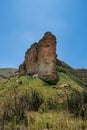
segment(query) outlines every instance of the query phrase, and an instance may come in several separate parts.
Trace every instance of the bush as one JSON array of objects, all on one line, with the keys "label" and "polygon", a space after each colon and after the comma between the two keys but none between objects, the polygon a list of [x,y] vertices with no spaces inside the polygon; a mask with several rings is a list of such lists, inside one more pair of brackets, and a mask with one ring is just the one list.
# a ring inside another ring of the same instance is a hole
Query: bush
[{"label": "bush", "polygon": [[24,102],[26,110],[31,111],[33,110],[36,111],[40,108],[40,106],[43,102],[43,98],[41,93],[36,90],[32,88],[28,90],[27,90],[23,96],[22,99],[23,103]]},{"label": "bush", "polygon": [[69,111],[75,114],[79,114],[80,108],[82,104],[82,100],[80,99],[82,99],[80,94],[78,93],[71,93],[68,98],[68,107]]},{"label": "bush", "polygon": [[68,97],[68,102],[67,100],[68,106],[69,111],[73,113],[78,116],[78,114],[79,116],[84,106],[85,111],[84,109],[84,113],[86,116],[87,112],[86,108],[87,104],[87,92],[83,91],[84,92],[80,93],[75,92],[71,93]]},{"label": "bush", "polygon": [[22,122],[27,122],[27,120],[25,108],[24,103],[21,102],[22,95],[19,94],[17,87],[12,87],[13,90],[11,92],[9,89],[9,94],[7,93],[5,93],[5,97],[3,103],[3,109],[2,124],[4,120],[4,124],[6,122],[13,122],[13,124],[17,124],[16,125],[21,123]]},{"label": "bush", "polygon": [[52,110],[59,110],[60,109],[60,105],[57,100],[57,97],[53,97],[55,96],[51,97],[48,97],[41,106],[40,109],[40,111],[47,112],[45,111]]},{"label": "bush", "polygon": [[[23,94],[19,93],[19,91],[17,87],[18,86],[15,86],[10,89],[12,90],[9,90],[9,94],[7,93],[5,93],[5,97],[3,103],[3,112],[1,122],[3,123],[1,123],[3,127],[6,123],[7,123],[11,122],[13,125],[14,127],[14,123],[16,125],[19,125],[21,123],[25,125],[27,125],[27,117],[26,112],[29,111],[36,111],[38,110],[40,106],[43,102],[42,94],[36,90],[32,88],[24,92]],[[4,95],[3,96],[4,98]]]}]

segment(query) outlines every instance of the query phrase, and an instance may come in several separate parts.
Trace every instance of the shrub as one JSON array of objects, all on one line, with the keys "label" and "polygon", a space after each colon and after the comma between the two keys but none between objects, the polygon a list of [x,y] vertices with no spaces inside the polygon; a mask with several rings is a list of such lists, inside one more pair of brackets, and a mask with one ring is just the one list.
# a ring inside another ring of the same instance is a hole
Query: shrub
[{"label": "shrub", "polygon": [[22,97],[22,101],[24,102],[26,110],[31,111],[33,110],[36,111],[38,110],[40,106],[43,102],[43,98],[41,93],[36,90],[32,88],[28,90],[27,90]]},{"label": "shrub", "polygon": [[87,105],[87,92],[86,91],[82,91],[82,93],[79,93],[75,92],[71,93],[68,97],[68,102],[67,100],[68,104],[68,107],[69,111],[73,113],[78,116],[78,114],[79,116],[84,107],[84,115],[86,115],[87,113],[86,107]]},{"label": "shrub", "polygon": [[5,93],[5,97],[3,101],[4,102],[3,107],[3,113],[1,121],[2,122],[2,126],[3,126],[7,123],[5,122],[9,123],[10,121],[13,125],[12,127],[15,125],[13,124],[18,125],[21,123],[25,125],[27,125],[28,121],[27,123],[27,117],[26,112],[29,111],[36,111],[38,110],[40,106],[43,102],[42,94],[36,90],[32,88],[24,92],[23,94],[19,93],[19,91],[17,87],[18,86],[14,86],[10,91],[9,89],[9,94],[7,93]]},{"label": "shrub", "polygon": [[60,107],[56,97],[52,96],[54,97],[48,97],[41,106],[40,108],[40,112],[42,110],[44,112],[48,111],[49,110],[58,110]]},{"label": "shrub", "polygon": [[82,104],[82,99],[81,94],[77,93],[71,93],[68,97],[68,102],[67,100],[68,106],[69,111],[77,115],[78,115]]}]

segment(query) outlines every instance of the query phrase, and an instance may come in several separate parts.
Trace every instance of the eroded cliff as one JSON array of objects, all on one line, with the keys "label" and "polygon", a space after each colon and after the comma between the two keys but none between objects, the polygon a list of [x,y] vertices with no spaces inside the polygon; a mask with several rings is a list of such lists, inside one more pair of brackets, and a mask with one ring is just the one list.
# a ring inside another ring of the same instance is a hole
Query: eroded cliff
[{"label": "eroded cliff", "polygon": [[31,47],[30,50],[29,48],[25,54],[25,59],[23,63],[23,65],[22,63],[19,67],[19,72],[20,76],[22,74],[28,74],[33,76],[36,75],[40,78],[46,81],[58,81],[58,77],[56,69],[56,38],[52,33],[48,32],[46,33],[45,33],[43,37],[38,43],[34,43]]}]

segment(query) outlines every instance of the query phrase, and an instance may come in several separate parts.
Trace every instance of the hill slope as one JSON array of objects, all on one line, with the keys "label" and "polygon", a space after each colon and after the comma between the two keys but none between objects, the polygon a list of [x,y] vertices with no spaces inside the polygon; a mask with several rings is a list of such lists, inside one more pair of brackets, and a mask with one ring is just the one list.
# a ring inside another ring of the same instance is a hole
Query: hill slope
[{"label": "hill slope", "polygon": [[86,69],[75,69],[71,67],[67,64],[65,62],[61,61],[58,59],[57,62],[57,71],[59,72],[63,72],[64,73],[70,78],[74,81],[79,85],[82,87],[86,88],[87,84],[87,73]]},{"label": "hill slope", "polygon": [[[60,130],[63,128],[59,125],[58,127],[57,117],[53,115],[59,115],[58,116],[61,121],[62,117],[61,119],[61,114],[57,114],[61,111],[61,112],[65,111],[65,113],[69,112],[67,116],[64,116],[67,114],[62,113],[65,119],[63,122],[62,126],[64,125],[64,121],[67,120],[69,124],[72,119],[74,124],[75,124],[76,120],[78,120],[76,128],[79,129],[81,125],[79,119],[75,119],[70,117],[69,113],[71,113],[76,116],[78,116],[82,107],[83,103],[87,105],[87,96],[86,89],[82,88],[83,83],[81,81],[78,77],[78,75],[77,70],[74,69],[63,62],[59,62],[62,64],[57,64],[57,69],[60,81],[55,85],[50,85],[47,83],[38,78],[34,78],[30,76],[27,75],[18,77],[20,76],[11,77],[9,80],[5,78],[0,79],[0,120],[1,124],[0,125],[2,129],[3,125],[3,119],[4,121],[4,126],[6,130],[7,130],[19,127],[21,130],[21,128],[23,124],[26,130],[28,130],[27,126],[31,126],[31,130],[38,130],[37,126],[38,124],[39,129],[44,128],[48,128],[51,130],[51,128],[56,129],[59,127],[58,129]],[[66,122],[65,121],[65,126],[68,130],[72,130],[74,129],[73,125],[68,125],[68,127]],[[55,127],[53,123],[53,122],[56,122]],[[41,120],[39,119],[42,119],[42,123],[41,125]],[[86,122],[83,123],[86,124]],[[59,124],[61,123],[60,121]]]},{"label": "hill slope", "polygon": [[79,79],[81,79],[83,83],[87,86],[87,69],[77,69],[79,75]]},{"label": "hill slope", "polygon": [[11,77],[17,70],[18,69],[10,68],[0,68],[0,77]]}]

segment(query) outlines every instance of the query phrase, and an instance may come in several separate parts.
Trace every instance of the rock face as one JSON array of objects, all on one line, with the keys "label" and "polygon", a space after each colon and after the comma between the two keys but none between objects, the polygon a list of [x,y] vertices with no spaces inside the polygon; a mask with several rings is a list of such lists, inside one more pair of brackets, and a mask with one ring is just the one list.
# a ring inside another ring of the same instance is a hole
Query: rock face
[{"label": "rock face", "polygon": [[38,75],[38,77],[46,81],[58,81],[58,77],[56,69],[56,38],[52,33],[49,32],[45,33],[44,37],[37,43],[35,43],[31,46],[30,50],[29,48],[25,54],[25,59],[23,63],[23,65],[22,63],[19,67],[19,72],[20,76],[22,74],[28,74],[34,76],[34,75]]}]

